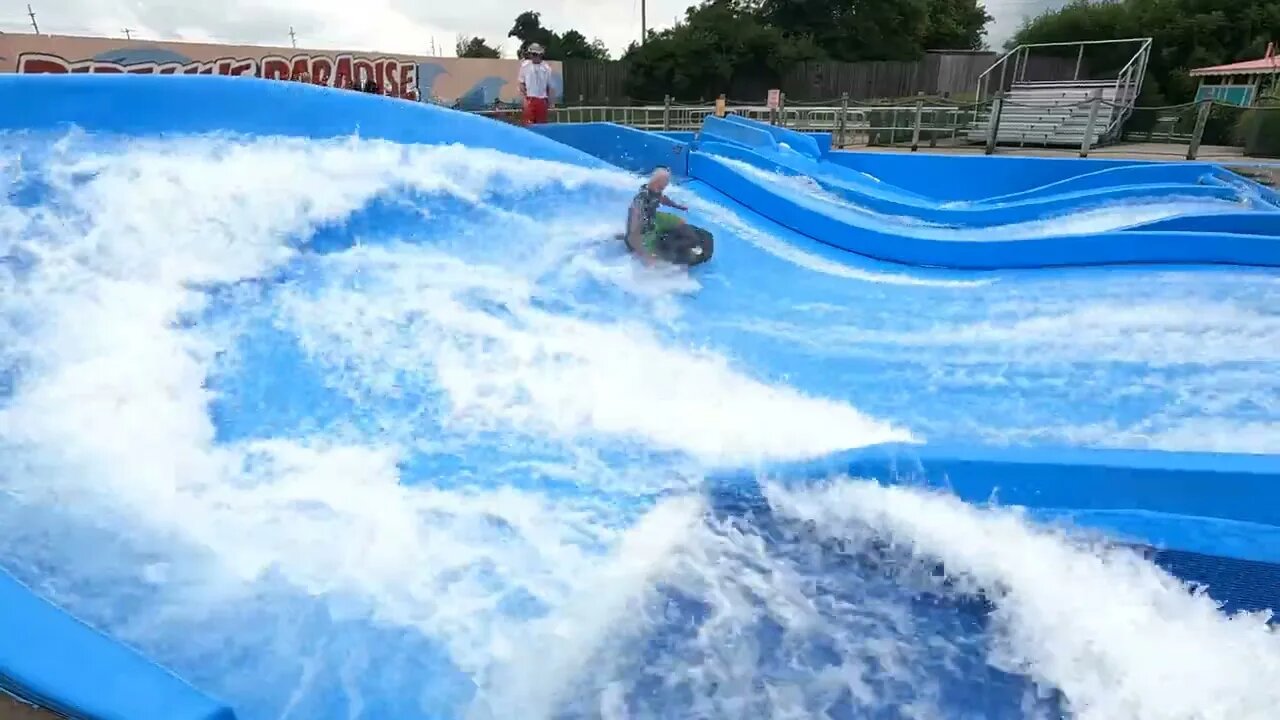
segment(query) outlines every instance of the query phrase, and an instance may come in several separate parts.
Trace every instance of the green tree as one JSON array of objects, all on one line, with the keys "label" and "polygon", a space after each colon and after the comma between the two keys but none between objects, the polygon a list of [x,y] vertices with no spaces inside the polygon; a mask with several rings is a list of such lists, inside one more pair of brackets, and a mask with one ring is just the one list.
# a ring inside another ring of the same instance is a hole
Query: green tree
[{"label": "green tree", "polygon": [[633,44],[624,56],[631,64],[628,80],[631,97],[654,100],[668,93],[683,99],[710,98],[723,92],[740,97],[759,97],[768,87],[777,87],[785,71],[801,60],[914,60],[933,48],[976,49],[982,46],[986,25],[991,19],[977,0],[705,0],[689,10],[673,28],[650,33],[643,45]]},{"label": "green tree", "polygon": [[[683,99],[711,98],[723,93],[762,94],[763,90],[775,85],[782,74],[796,62],[823,57],[825,53],[806,35],[788,33],[763,21],[754,6],[737,0],[706,0],[701,5],[687,9],[684,19],[671,28],[650,33],[643,45],[633,43],[624,57],[629,61],[628,92],[633,98],[654,100],[668,94]],[[744,78],[753,80],[755,86],[746,89],[733,83]]]},{"label": "green tree", "polygon": [[557,41],[560,57],[552,59],[569,59],[608,60],[610,54],[601,40],[588,41],[586,37],[579,32],[571,29],[558,36]]},{"label": "green tree", "polygon": [[500,50],[487,44],[485,40],[478,36],[470,37],[459,35],[456,42],[456,55],[461,58],[501,58]]},{"label": "green tree", "polygon": [[757,13],[762,21],[789,34],[809,37],[832,59],[850,62],[864,60],[908,60],[918,58],[922,52],[928,24],[928,0],[761,0]]},{"label": "green tree", "polygon": [[982,46],[985,27],[991,18],[977,0],[759,0],[755,11],[762,21],[791,35],[809,36],[831,59],[854,62],[865,60],[915,60],[927,49],[977,49]]},{"label": "green tree", "polygon": [[[1203,0],[1111,0],[1104,2],[1074,0],[1061,9],[1044,13],[1026,22],[1010,41],[1010,46],[1022,43],[1067,42],[1078,40],[1152,37],[1153,43],[1142,104],[1152,104],[1156,101],[1185,102],[1193,97],[1197,82],[1187,74],[1193,68],[1261,57],[1267,43],[1280,35],[1280,4],[1272,0],[1232,0],[1228,2],[1207,2]],[[1118,69],[1137,48],[1090,51],[1086,57],[1096,76],[1106,70]]]},{"label": "green tree", "polygon": [[600,40],[589,41],[582,33],[572,29],[560,34],[542,25],[540,13],[533,11],[526,11],[516,17],[507,37],[516,37],[520,41],[519,52],[522,56],[529,45],[535,43],[542,45],[545,51],[544,56],[550,60],[583,59],[588,60],[609,60],[608,50]]},{"label": "green tree", "polygon": [[928,23],[924,41],[924,49],[929,50],[939,49],[956,50],[960,49],[975,50],[983,49],[985,43],[986,27],[993,19],[986,9],[975,0],[931,0],[928,9]]}]

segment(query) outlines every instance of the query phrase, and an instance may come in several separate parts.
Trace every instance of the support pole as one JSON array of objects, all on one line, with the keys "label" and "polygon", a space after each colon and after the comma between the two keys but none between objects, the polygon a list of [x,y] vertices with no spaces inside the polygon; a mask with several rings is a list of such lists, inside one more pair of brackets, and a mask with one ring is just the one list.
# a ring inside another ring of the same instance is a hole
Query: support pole
[{"label": "support pole", "polygon": [[918,92],[915,105],[911,147],[911,152],[916,152],[918,149],[921,130],[923,106],[924,105],[923,92]]},{"label": "support pole", "polygon": [[1212,99],[1203,99],[1200,103],[1196,122],[1188,149],[1186,160],[1195,160],[1198,154],[1204,132],[1209,118],[1213,103]]},{"label": "support pole", "polygon": [[1093,140],[1097,118],[1101,102],[1101,89],[1096,89],[1091,93],[1089,114],[1081,146],[1080,155],[1081,158],[1086,158],[1090,150]]},{"label": "support pole", "polygon": [[847,119],[849,107],[849,92],[843,92],[841,99],[841,108],[837,126],[838,132],[838,148],[842,149],[846,146],[847,138]]},{"label": "support pole", "polygon": [[994,154],[996,148],[999,131],[1000,119],[1004,98],[1004,92],[997,92],[992,102],[992,109],[988,124],[988,133],[985,154],[989,155]]}]

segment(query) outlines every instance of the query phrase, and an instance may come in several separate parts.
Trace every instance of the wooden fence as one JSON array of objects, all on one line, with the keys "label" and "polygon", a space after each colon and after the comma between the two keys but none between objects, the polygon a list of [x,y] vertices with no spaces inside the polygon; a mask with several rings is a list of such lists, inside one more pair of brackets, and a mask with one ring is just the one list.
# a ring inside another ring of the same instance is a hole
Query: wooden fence
[{"label": "wooden fence", "polygon": [[[939,51],[927,53],[921,60],[912,62],[808,62],[798,64],[785,73],[777,85],[791,102],[807,103],[837,100],[846,91],[851,100],[858,101],[908,97],[921,93],[931,96],[967,96],[975,91],[979,75],[994,63],[998,56],[991,52],[969,51]],[[570,104],[619,105],[660,102],[662,98],[633,98],[628,95],[628,63],[624,61],[596,61],[568,60],[563,63],[565,96]],[[734,77],[725,91],[733,101],[763,102],[772,82],[768,79]],[[1032,56],[1027,79],[1041,79],[1066,73],[1063,79],[1069,78],[1074,68],[1074,59]],[[679,97],[682,102],[709,101],[713,98]]]}]

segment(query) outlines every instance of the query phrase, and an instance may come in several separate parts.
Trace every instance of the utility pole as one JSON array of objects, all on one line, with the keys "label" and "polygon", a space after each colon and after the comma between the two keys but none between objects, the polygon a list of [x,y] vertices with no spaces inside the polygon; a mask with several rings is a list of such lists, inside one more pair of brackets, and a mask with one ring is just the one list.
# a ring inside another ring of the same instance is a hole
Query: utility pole
[{"label": "utility pole", "polygon": [[294,49],[298,48],[297,47],[296,40],[296,35],[293,27],[290,25],[289,31],[289,35],[291,40],[291,44]]},{"label": "utility pole", "polygon": [[122,31],[125,35],[127,40],[131,40],[131,29],[129,28],[123,28]]},{"label": "utility pole", "polygon": [[37,23],[36,16],[30,4],[28,4],[28,14],[30,18],[33,29],[36,34],[39,34],[39,28]]},{"label": "utility pole", "polygon": [[647,36],[646,9],[646,0],[640,0],[641,26],[641,42],[642,46],[646,42]]}]

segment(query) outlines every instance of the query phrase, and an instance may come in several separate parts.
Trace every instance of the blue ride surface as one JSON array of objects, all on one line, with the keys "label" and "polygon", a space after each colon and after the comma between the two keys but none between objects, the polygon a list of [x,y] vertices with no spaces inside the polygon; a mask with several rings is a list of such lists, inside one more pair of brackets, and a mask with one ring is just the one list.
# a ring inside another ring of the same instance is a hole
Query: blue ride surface
[{"label": "blue ride surface", "polygon": [[[1276,266],[1280,259],[1280,208],[1272,192],[1210,164],[1134,165],[1104,168],[1025,190],[968,201],[937,202],[946,185],[960,181],[944,164],[951,158],[936,157],[934,166],[922,168],[914,182],[928,189],[928,194],[889,184],[847,162],[830,162],[821,146],[808,135],[739,118],[708,117],[689,160],[690,174],[769,218],[813,239],[878,259],[915,265],[977,270],[1137,263],[1152,264],[1226,264]],[[1173,216],[1124,224],[1102,233],[1060,235],[1026,224],[1089,210],[1158,199],[1202,202]],[[1005,236],[997,243],[981,234],[997,226]],[[810,186],[784,182],[788,177],[806,180]]]},{"label": "blue ride surface", "polygon": [[[1098,200],[1189,187],[1192,200],[1269,196],[1206,165],[1164,174],[1134,166],[1064,165],[993,179],[979,197],[941,196],[938,185],[871,189],[858,159],[785,131],[726,120],[694,142],[601,124],[522,129],[444,109],[302,85],[235,78],[122,76],[0,77],[10,186],[4,268],[0,515],[0,582],[2,687],[76,717],[225,718],[231,710],[106,636],[129,643],[250,717],[593,717],[607,706],[639,716],[767,717],[784,714],[892,718],[906,704],[949,717],[1014,718],[1115,699],[1052,662],[1057,653],[1119,641],[1108,624],[1063,622],[1107,610],[1109,583],[1159,598],[1151,630],[1191,627],[1197,653],[1236,673],[1240,635],[1150,569],[1038,534],[1040,525],[998,514],[975,516],[928,491],[903,496],[848,476],[1029,509],[1031,516],[1170,552],[1160,565],[1207,583],[1227,604],[1279,559],[1273,389],[1260,381],[1276,374],[1273,274],[1237,268],[1085,268],[1100,263],[1206,262],[1274,265],[1276,236],[1267,211],[1170,212],[1135,231],[1114,213],[1068,235],[1002,239],[1007,207],[1078,213]],[[638,274],[613,240],[638,176],[658,163],[673,166],[695,222],[717,233],[717,258],[688,277]],[[781,180],[789,173],[853,197],[949,216],[944,201],[962,201],[988,239],[938,239],[860,211],[838,212]],[[1142,699],[1153,718],[1221,699],[1218,684]],[[1054,591],[1071,613],[1036,604],[1043,562],[1070,560]],[[1201,572],[1207,557],[1259,563],[1253,574]],[[1004,633],[1039,614],[1038,645],[1019,646]],[[1275,593],[1251,592],[1238,608],[1273,608]],[[1274,707],[1262,685],[1236,707]],[[1034,269],[1031,273],[967,273],[957,267]],[[772,185],[726,159],[777,175]],[[952,271],[886,265],[869,256]],[[935,562],[957,575],[938,584]]]}]

